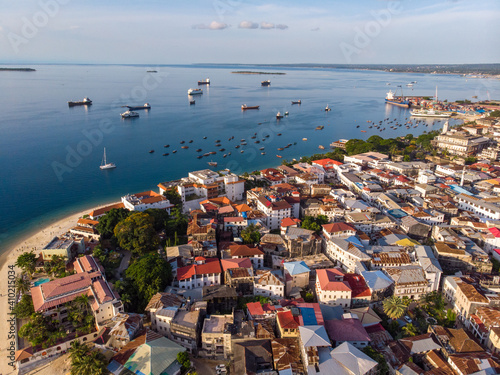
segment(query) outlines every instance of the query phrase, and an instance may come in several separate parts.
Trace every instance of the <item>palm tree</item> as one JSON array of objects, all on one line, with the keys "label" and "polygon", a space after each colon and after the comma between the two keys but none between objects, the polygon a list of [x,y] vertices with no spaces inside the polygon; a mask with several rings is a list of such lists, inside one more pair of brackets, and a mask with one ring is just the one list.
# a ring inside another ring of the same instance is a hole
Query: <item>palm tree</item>
[{"label": "palm tree", "polygon": [[70,354],[70,357],[72,360],[77,359],[84,356],[88,351],[88,347],[86,344],[82,344],[79,340],[75,340],[71,342],[69,350],[68,350]]},{"label": "palm tree", "polygon": [[388,298],[383,301],[383,308],[385,313],[389,318],[393,319],[397,319],[404,315],[405,312],[407,307],[404,302],[400,298],[396,296],[393,296]]},{"label": "palm tree", "polygon": [[24,273],[15,279],[15,287],[17,291],[17,293],[21,294],[25,294],[29,293],[31,288],[31,284],[25,273]]}]

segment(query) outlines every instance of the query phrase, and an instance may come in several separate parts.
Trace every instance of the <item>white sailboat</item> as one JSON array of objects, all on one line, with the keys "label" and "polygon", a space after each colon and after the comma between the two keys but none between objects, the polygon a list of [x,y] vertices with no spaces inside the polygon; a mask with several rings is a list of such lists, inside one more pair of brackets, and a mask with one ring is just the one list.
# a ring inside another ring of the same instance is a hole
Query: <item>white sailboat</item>
[{"label": "white sailboat", "polygon": [[107,163],[106,158],[106,151],[104,147],[104,151],[103,160],[100,167],[101,170],[110,169],[116,168],[116,165],[113,163]]}]

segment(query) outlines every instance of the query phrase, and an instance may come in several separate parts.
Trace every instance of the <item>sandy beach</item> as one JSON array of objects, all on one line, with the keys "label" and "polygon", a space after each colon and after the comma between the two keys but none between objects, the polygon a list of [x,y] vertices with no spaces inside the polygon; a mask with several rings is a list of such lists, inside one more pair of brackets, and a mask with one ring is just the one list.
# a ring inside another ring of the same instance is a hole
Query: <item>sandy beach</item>
[{"label": "sandy beach", "polygon": [[[9,312],[9,299],[8,294],[13,291],[12,286],[9,291],[8,281],[10,276],[11,280],[14,270],[16,277],[21,272],[17,267],[9,268],[15,265],[18,256],[25,252],[33,251],[36,253],[42,249],[54,236],[67,232],[71,228],[76,225],[78,219],[92,211],[95,208],[90,208],[83,211],[68,216],[63,219],[58,221],[36,233],[29,235],[24,239],[20,241],[9,250],[0,256],[0,334],[0,375],[13,374],[17,372],[9,365],[10,359],[9,360],[10,352],[9,348],[11,339],[8,337],[11,326],[8,320],[10,317]],[[109,203],[98,207],[103,207],[114,203]]]}]

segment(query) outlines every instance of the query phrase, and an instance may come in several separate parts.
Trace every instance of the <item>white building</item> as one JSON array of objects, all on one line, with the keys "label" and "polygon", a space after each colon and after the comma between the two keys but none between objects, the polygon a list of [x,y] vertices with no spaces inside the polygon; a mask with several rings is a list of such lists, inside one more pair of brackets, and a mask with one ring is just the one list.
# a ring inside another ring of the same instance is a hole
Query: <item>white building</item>
[{"label": "white building", "polygon": [[145,191],[147,192],[136,193],[138,194],[127,195],[121,198],[123,204],[125,208],[131,211],[144,211],[148,209],[161,209],[166,210],[169,214],[171,208],[174,207],[166,197],[153,191]]},{"label": "white building", "polygon": [[432,250],[432,248],[428,246],[415,246],[415,257],[418,263],[422,268],[429,283],[428,291],[430,292],[439,290],[439,287],[442,273],[442,269]]},{"label": "white building", "polygon": [[357,247],[351,243],[341,238],[332,238],[326,242],[326,254],[330,259],[334,261],[338,261],[347,272],[355,272],[357,262],[369,261],[372,259],[367,254],[362,251]]},{"label": "white building", "polygon": [[221,277],[222,271],[219,260],[216,258],[210,258],[206,259],[202,257],[196,257],[196,264],[183,267],[177,269],[177,281],[180,289],[190,289],[201,288],[204,286],[221,285]]},{"label": "white building", "polygon": [[254,295],[268,297],[272,300],[285,298],[285,282],[281,270],[277,270],[273,271],[269,270],[257,270],[254,283]]},{"label": "white building", "polygon": [[485,200],[464,194],[460,194],[455,198],[457,199],[459,208],[463,210],[471,211],[480,216],[496,220],[500,220],[500,207],[492,203],[486,202]]},{"label": "white building", "polygon": [[289,203],[274,196],[261,196],[256,201],[257,205],[257,209],[264,213],[267,216],[266,225],[271,230],[275,229],[279,229],[281,222],[284,218],[291,217],[292,206]]},{"label": "white building", "polygon": [[334,268],[330,269],[320,269],[316,271],[316,282],[315,286],[317,299],[319,303],[321,303],[333,306],[340,306],[346,308],[350,308],[351,302],[352,290],[347,281],[344,281],[344,274],[339,268]]}]

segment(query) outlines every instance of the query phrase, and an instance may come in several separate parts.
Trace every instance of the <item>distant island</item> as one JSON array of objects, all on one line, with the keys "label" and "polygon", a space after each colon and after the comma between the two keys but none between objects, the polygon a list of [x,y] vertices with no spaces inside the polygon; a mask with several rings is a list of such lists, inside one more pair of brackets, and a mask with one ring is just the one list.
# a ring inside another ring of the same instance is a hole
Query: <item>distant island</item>
[{"label": "distant island", "polygon": [[0,67],[0,71],[36,71],[35,69],[31,68],[12,68]]},{"label": "distant island", "polygon": [[277,75],[284,75],[287,73],[279,72],[266,72],[248,71],[234,71],[230,73],[237,74],[260,74]]}]

